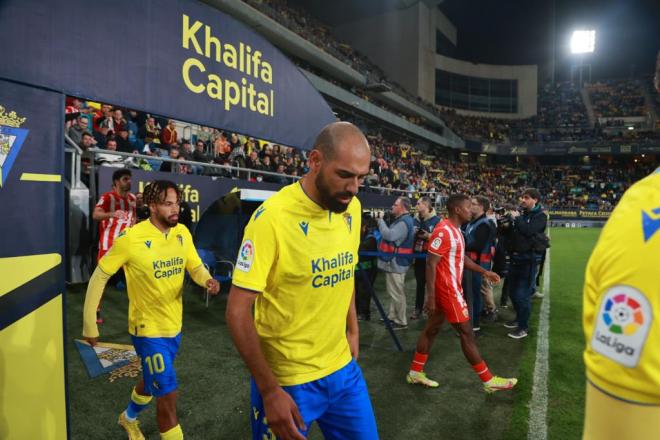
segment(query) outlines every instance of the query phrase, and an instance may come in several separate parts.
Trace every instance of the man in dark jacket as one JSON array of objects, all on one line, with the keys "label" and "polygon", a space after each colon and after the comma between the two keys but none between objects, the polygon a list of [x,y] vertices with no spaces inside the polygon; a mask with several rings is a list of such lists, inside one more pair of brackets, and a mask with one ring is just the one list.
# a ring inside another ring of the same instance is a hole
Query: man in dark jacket
[{"label": "man in dark jacket", "polygon": [[[433,207],[432,200],[426,196],[419,199],[416,206],[418,215],[415,219],[415,232],[414,253],[425,253],[428,248],[428,240],[435,227],[440,221]],[[426,291],[426,258],[415,258],[414,263],[416,286],[416,292],[415,309],[410,318],[411,320],[419,319],[422,314]]]},{"label": "man in dark jacket", "polygon": [[[496,235],[496,225],[486,216],[486,212],[490,209],[490,201],[485,197],[481,196],[477,196],[471,199],[471,205],[472,221],[466,226],[465,233],[465,247],[466,255],[471,258],[474,262],[489,272],[492,267]],[[474,331],[480,331],[480,318],[483,303],[481,289],[483,280],[481,274],[477,272],[466,270],[466,276],[471,277],[470,290],[465,291],[467,302],[472,305],[470,312]]]},{"label": "man in dark jacket", "polygon": [[514,211],[512,215],[514,219],[510,247],[511,253],[510,286],[510,294],[516,313],[516,320],[505,323],[506,328],[516,329],[507,335],[515,339],[520,339],[528,336],[528,323],[531,312],[531,299],[535,279],[541,259],[542,254],[548,246],[547,236],[545,234],[547,223],[547,217],[540,202],[540,192],[533,188],[528,188],[522,194],[520,200],[522,213]]},{"label": "man in dark jacket", "polygon": [[[370,320],[371,298],[371,292],[378,272],[377,263],[377,257],[374,255],[359,255],[358,267],[355,276],[355,288],[356,294],[355,298],[358,320]],[[361,236],[359,252],[371,252],[375,253],[377,250],[377,239],[374,232],[377,230],[377,225],[374,219],[368,214],[363,214],[361,228]],[[367,281],[371,286],[366,285]]]}]

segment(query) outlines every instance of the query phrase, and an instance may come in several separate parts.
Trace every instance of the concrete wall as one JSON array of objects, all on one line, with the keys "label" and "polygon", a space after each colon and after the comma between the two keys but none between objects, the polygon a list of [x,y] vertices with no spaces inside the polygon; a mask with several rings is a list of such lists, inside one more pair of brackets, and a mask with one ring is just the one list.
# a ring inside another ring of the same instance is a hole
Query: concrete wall
[{"label": "concrete wall", "polygon": [[400,84],[412,94],[418,94],[418,67],[420,63],[418,50],[419,44],[419,32],[418,25],[420,10],[424,6],[421,2],[408,8],[386,11],[380,14],[336,26],[333,30],[334,34],[341,40],[347,42],[383,69],[388,78]]}]

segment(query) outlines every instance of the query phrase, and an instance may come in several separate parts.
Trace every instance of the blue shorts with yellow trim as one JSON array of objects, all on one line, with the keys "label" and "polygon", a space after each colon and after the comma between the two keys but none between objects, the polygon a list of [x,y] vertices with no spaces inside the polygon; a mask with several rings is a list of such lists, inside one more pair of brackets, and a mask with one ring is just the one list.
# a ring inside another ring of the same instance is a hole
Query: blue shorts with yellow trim
[{"label": "blue shorts with yellow trim", "polygon": [[[343,368],[321,379],[300,385],[281,387],[293,398],[308,429],[315,420],[318,424],[326,440],[378,440],[378,434],[375,419],[366,384],[358,364],[353,360]],[[253,379],[251,385],[251,392],[252,410],[251,414],[252,436],[253,440],[276,439],[263,419],[266,418],[263,401]],[[300,431],[303,435],[307,436],[308,431]]]},{"label": "blue shorts with yellow trim", "polygon": [[150,394],[157,397],[163,396],[177,389],[177,383],[176,372],[173,364],[179,349],[181,338],[181,332],[177,336],[169,338],[156,338],[131,336],[134,348],[140,357],[143,375],[145,390]]}]

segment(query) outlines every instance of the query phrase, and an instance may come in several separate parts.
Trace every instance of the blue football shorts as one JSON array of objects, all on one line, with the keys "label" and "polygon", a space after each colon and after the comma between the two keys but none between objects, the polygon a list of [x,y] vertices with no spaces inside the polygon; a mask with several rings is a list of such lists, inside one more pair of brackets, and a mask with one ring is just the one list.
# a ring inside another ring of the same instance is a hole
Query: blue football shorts
[{"label": "blue football shorts", "polygon": [[176,372],[173,364],[179,349],[181,338],[181,332],[177,336],[169,338],[160,338],[140,337],[132,336],[133,345],[140,358],[145,388],[148,393],[159,398],[177,389],[177,383]]},{"label": "blue football shorts", "polygon": [[[293,398],[308,429],[315,420],[319,426],[326,440],[378,440],[378,434],[373,410],[368,393],[367,386],[358,364],[353,360],[343,368],[323,378],[304,384],[281,387]],[[252,407],[251,416],[252,436],[253,440],[275,439],[266,422],[263,401],[253,379],[251,383],[251,395]],[[307,436],[308,431],[300,431],[303,435]]]}]

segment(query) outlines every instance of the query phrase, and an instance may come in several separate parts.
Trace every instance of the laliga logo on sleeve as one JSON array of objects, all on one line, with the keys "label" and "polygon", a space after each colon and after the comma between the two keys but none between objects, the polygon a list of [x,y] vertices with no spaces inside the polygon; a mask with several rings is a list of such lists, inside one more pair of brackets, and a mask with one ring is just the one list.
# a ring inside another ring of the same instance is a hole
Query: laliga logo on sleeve
[{"label": "laliga logo on sleeve", "polygon": [[240,270],[245,272],[249,272],[254,258],[255,251],[253,243],[249,240],[245,240],[240,249],[236,265],[236,268]]},{"label": "laliga logo on sleeve", "polygon": [[638,290],[630,286],[620,285],[609,289],[603,297],[591,343],[593,350],[612,360],[626,367],[634,367],[638,364],[652,321],[652,309],[646,297]]}]

